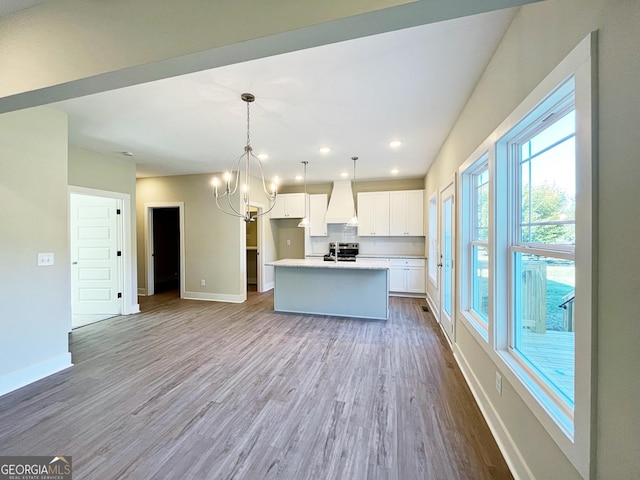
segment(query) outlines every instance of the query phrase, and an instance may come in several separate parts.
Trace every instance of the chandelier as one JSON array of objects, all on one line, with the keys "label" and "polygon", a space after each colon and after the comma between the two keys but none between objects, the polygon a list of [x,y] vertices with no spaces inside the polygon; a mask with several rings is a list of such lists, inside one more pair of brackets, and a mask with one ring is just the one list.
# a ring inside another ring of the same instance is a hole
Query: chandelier
[{"label": "chandelier", "polygon": [[[271,192],[267,189],[261,160],[254,154],[250,142],[250,105],[255,99],[255,95],[248,93],[242,93],[241,98],[247,105],[247,130],[246,145],[244,149],[244,153],[233,161],[230,170],[224,173],[224,193],[218,193],[219,179],[215,176],[212,182],[214,189],[214,196],[217,207],[225,214],[241,218],[247,223],[254,221],[256,217],[266,215],[274,208],[277,195],[277,176],[271,185]],[[263,192],[269,204],[269,208],[258,214],[250,211],[250,178],[252,162],[256,165],[261,178]],[[233,204],[232,199],[240,186],[241,208],[237,209]],[[220,204],[219,199],[227,198],[228,209],[223,208]]]}]

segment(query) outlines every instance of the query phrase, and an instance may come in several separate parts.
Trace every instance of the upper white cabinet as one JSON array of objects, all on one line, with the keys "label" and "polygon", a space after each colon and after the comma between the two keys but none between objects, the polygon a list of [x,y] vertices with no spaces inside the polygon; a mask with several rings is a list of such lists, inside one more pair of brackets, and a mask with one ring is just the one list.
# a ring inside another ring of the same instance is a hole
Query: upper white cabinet
[{"label": "upper white cabinet", "polygon": [[396,191],[390,192],[389,202],[390,208],[390,236],[424,236],[424,230],[423,220],[424,214],[424,190],[409,190],[407,191]]},{"label": "upper white cabinet", "polygon": [[327,236],[327,224],[325,223],[325,219],[328,202],[328,194],[315,194],[309,196],[309,218],[310,222],[309,233],[310,236]]},{"label": "upper white cabinet", "polygon": [[294,193],[292,194],[281,194],[277,196],[275,207],[273,209],[270,213],[270,219],[293,218],[303,218],[305,215],[305,193]]},{"label": "upper white cabinet", "polygon": [[358,236],[389,236],[390,232],[389,225],[389,192],[362,192],[357,195],[358,202],[357,206],[358,220]]}]

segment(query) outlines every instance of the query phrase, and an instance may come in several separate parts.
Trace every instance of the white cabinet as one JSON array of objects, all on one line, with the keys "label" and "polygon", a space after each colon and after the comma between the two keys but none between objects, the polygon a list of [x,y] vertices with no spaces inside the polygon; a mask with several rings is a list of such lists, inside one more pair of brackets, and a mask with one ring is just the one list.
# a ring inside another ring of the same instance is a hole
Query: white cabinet
[{"label": "white cabinet", "polygon": [[358,200],[357,209],[359,225],[358,226],[358,236],[389,236],[389,192],[363,192],[358,194]]},{"label": "white cabinet", "polygon": [[291,218],[303,218],[305,215],[305,193],[295,193],[293,194],[281,194],[277,196],[276,205],[270,213],[270,219]]},{"label": "white cabinet", "polygon": [[425,259],[397,258],[390,260],[390,291],[402,293],[413,293],[422,294],[426,293],[425,276]]},{"label": "white cabinet", "polygon": [[309,219],[310,221],[309,236],[327,236],[327,225],[325,222],[325,218],[327,209],[328,195],[326,194],[315,194],[309,196]]},{"label": "white cabinet", "polygon": [[424,226],[423,222],[424,214],[424,190],[411,190],[407,191],[398,191],[390,192],[390,236],[424,236]]}]

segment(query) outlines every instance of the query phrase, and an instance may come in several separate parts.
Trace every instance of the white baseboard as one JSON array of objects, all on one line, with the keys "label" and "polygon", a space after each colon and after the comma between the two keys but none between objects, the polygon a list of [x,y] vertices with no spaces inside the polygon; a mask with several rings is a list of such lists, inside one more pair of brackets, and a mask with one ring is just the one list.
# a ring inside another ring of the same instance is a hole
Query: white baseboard
[{"label": "white baseboard", "polygon": [[274,282],[270,282],[263,285],[263,292],[265,292],[271,290],[275,288],[275,284]]},{"label": "white baseboard", "polygon": [[395,292],[391,291],[390,293],[389,291],[389,296],[403,297],[410,298],[419,298],[423,299],[426,298],[424,293],[420,293],[402,292]]},{"label": "white baseboard", "polygon": [[138,295],[141,296],[147,296],[147,289],[145,288],[138,288]]},{"label": "white baseboard", "polygon": [[454,357],[476,401],[511,472],[516,480],[534,480],[534,476],[528,467],[517,446],[507,430],[485,391],[470,367],[464,355],[457,345],[453,345]]},{"label": "white baseboard", "polygon": [[435,305],[430,296],[427,293],[426,298],[426,299],[430,312],[439,324],[439,313],[437,309],[436,310]]},{"label": "white baseboard", "polygon": [[71,354],[68,352],[63,354],[39,363],[8,374],[0,378],[0,396],[4,395],[27,385],[41,379],[70,367],[74,364],[71,363]]},{"label": "white baseboard", "polygon": [[220,302],[237,303],[241,303],[245,301],[244,295],[228,294],[222,294],[184,291],[183,299],[196,300],[213,301]]}]

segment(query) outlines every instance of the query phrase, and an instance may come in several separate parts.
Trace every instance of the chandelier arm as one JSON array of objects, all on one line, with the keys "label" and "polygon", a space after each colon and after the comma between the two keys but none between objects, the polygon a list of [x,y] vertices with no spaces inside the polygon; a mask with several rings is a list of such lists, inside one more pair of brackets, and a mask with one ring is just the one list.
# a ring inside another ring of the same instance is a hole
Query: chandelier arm
[{"label": "chandelier arm", "polygon": [[272,203],[270,208],[265,211],[262,212],[262,213],[254,215],[254,218],[259,217],[261,217],[268,214],[272,211],[275,206],[275,202],[270,202]]},{"label": "chandelier arm", "polygon": [[232,162],[231,169],[229,173],[235,176],[234,185],[233,189],[229,191],[229,195],[234,195],[238,189],[238,185],[240,173],[240,161],[243,157],[243,155],[242,155],[238,157]]},{"label": "chandelier arm", "polygon": [[274,194],[269,192],[266,186],[265,179],[265,177],[261,160],[256,156],[251,153],[252,158],[255,159],[259,167],[261,179],[263,187],[263,191],[267,197],[271,201],[277,197]]},{"label": "chandelier arm", "polygon": [[237,213],[233,213],[226,210],[221,206],[220,205],[218,201],[218,197],[215,198],[216,202],[216,205],[220,211],[227,215],[232,216],[241,217],[243,216]]},{"label": "chandelier arm", "polygon": [[235,214],[235,216],[237,216],[243,218],[245,217],[245,214],[240,212],[237,210],[236,209],[231,202],[231,196],[228,196],[227,199],[229,207]]}]

